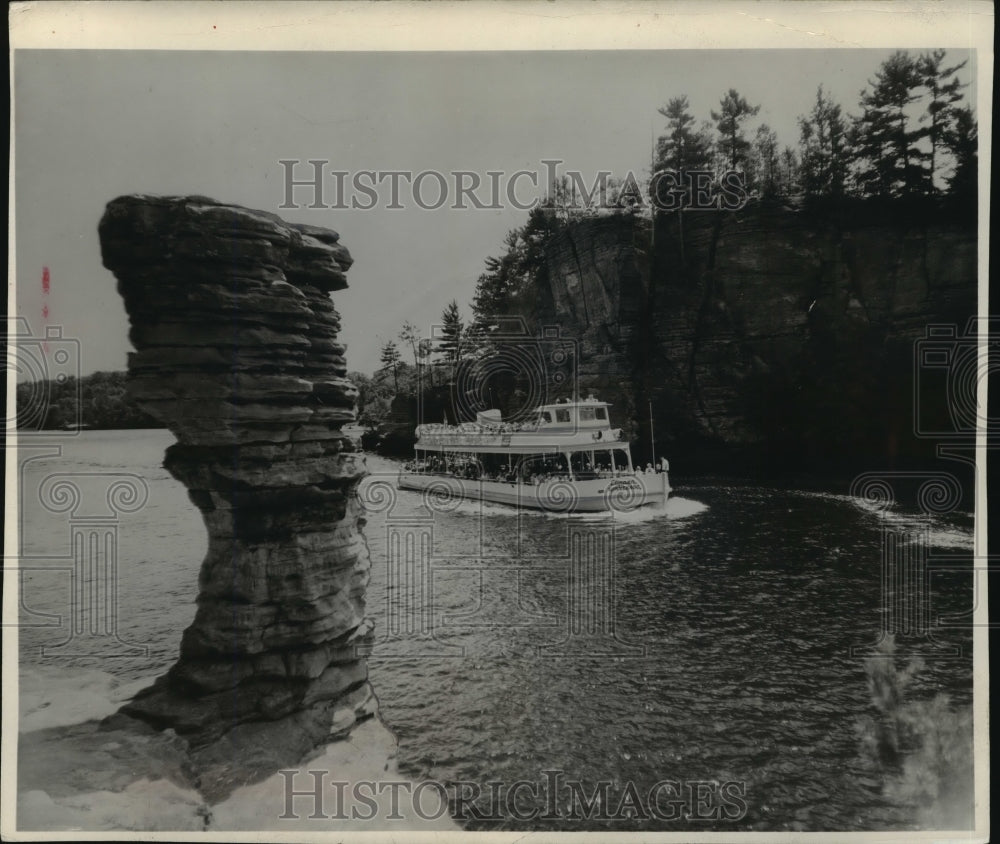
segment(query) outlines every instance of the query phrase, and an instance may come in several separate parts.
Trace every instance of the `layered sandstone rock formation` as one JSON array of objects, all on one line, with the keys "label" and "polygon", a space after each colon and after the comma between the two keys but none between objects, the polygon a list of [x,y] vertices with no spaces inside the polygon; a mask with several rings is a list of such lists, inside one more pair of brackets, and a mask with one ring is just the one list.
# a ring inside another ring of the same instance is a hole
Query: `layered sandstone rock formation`
[{"label": "layered sandstone rock formation", "polygon": [[179,440],[166,452],[165,467],[186,486],[208,529],[208,552],[200,571],[197,616],[184,634],[178,663],[122,710],[159,727],[173,727],[193,748],[214,746],[242,753],[259,738],[260,723],[284,719],[293,726],[284,753],[307,750],[328,736],[342,734],[376,710],[363,653],[372,627],[365,617],[365,592],[370,567],[355,489],[365,472],[364,461],[340,427],[352,421],[356,390],[345,377],[344,345],[338,343],[339,317],[328,294],[344,288],[351,258],[334,231],[286,223],[277,216],[199,197],[123,196],[109,203],[99,228],[104,265],[114,273],[131,322],[130,392],[145,410],[166,424]]}]

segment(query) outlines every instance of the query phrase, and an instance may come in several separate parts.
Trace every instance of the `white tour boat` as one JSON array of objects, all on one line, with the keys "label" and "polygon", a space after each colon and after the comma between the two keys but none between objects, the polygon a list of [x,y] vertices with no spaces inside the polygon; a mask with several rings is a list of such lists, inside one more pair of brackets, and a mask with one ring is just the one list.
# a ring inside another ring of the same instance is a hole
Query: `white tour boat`
[{"label": "white tour boat", "polygon": [[666,459],[642,469],[633,466],[629,444],[622,439],[621,429],[611,429],[607,404],[592,397],[580,401],[565,400],[539,407],[531,420],[515,423],[503,422],[499,410],[480,412],[475,423],[421,425],[416,429],[415,458],[404,466],[398,477],[398,488],[561,513],[635,509],[644,506],[664,506],[670,493]]}]

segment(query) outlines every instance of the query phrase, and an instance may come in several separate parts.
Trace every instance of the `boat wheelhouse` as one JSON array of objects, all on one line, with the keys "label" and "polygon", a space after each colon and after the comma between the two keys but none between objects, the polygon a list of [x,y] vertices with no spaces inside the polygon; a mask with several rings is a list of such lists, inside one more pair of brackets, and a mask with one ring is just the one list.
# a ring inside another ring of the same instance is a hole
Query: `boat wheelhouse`
[{"label": "boat wheelhouse", "polygon": [[591,397],[584,400],[558,402],[540,406],[527,421],[505,423],[496,409],[478,413],[476,422],[420,425],[416,431],[415,458],[404,466],[398,477],[399,488],[563,513],[634,509],[641,506],[664,505],[670,493],[666,461],[639,470],[633,464],[628,441],[623,440],[621,430],[610,428],[609,404]]}]

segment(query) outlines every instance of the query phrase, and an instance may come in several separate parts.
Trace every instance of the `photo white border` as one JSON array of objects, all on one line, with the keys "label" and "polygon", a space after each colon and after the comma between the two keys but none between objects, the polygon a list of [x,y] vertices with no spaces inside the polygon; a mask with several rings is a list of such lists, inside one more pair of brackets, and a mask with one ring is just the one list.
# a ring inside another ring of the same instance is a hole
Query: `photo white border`
[{"label": "photo white border", "polygon": [[[9,5],[11,102],[10,173],[14,174],[14,50],[29,49],[279,51],[426,51],[579,50],[915,48],[952,47],[975,49],[978,72],[974,97],[979,124],[979,314],[988,315],[989,202],[993,61],[993,4],[984,0],[961,2],[868,2],[695,0],[631,2],[564,0],[524,0],[456,2],[209,2],[136,2],[22,2]],[[471,838],[495,841],[633,841],[843,842],[986,841],[989,834],[988,603],[984,592],[975,612],[973,713],[975,741],[976,831],[783,833],[776,832],[580,833],[407,833],[407,841],[466,841]],[[7,841],[93,840],[289,842],[383,841],[400,833],[168,832],[19,832],[14,828],[16,796],[16,745],[19,707],[17,627],[3,628],[3,773],[0,795],[0,830]],[[986,500],[985,431],[977,436],[975,555],[986,557]],[[4,554],[8,559],[17,554],[16,462],[7,461]],[[16,314],[14,179],[9,185],[8,321]],[[3,618],[17,615],[17,573],[4,570]],[[14,372],[7,370],[8,417],[15,398]],[[980,381],[980,407],[987,407],[986,379]],[[8,435],[7,454],[16,453],[16,432]],[[986,348],[983,337],[979,348],[984,361]]]}]

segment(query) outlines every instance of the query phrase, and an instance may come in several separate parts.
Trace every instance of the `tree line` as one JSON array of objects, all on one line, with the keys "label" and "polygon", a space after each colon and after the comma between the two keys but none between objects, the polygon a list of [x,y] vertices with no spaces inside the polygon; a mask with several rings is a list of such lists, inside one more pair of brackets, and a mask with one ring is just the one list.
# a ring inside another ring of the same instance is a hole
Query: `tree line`
[{"label": "tree line", "polygon": [[126,391],[127,374],[123,371],[109,372],[102,371],[78,378],[71,376],[61,380],[52,379],[43,381],[18,383],[16,390],[17,423],[20,430],[53,430],[62,429],[75,430],[77,426],[94,429],[162,428],[162,424],[141,410],[135,402],[128,398]]},{"label": "tree line", "polygon": [[761,110],[731,87],[721,98],[718,110],[710,110],[711,120],[697,126],[686,95],[675,96],[657,111],[666,121],[666,132],[656,140],[654,170],[732,170],[744,171],[747,185],[761,197],[801,194],[806,200],[848,197],[891,199],[946,196],[973,204],[977,188],[977,124],[972,107],[963,100],[966,86],[958,75],[968,62],[948,63],[946,50],[935,50],[915,55],[899,50],[882,63],[861,93],[855,114],[849,113],[820,86],[811,111],[798,117],[799,134],[797,147],[781,146],[777,134],[765,122],[749,137],[746,124]]},{"label": "tree line", "polygon": [[453,299],[445,308],[431,338],[424,337],[416,325],[407,320],[394,337],[382,341],[379,354],[379,366],[371,377],[359,372],[352,372],[347,375],[359,389],[358,424],[374,427],[388,415],[392,399],[399,394],[413,396],[420,390],[448,384],[453,379],[457,365],[469,352],[466,346],[471,336],[463,320],[457,300]]}]

